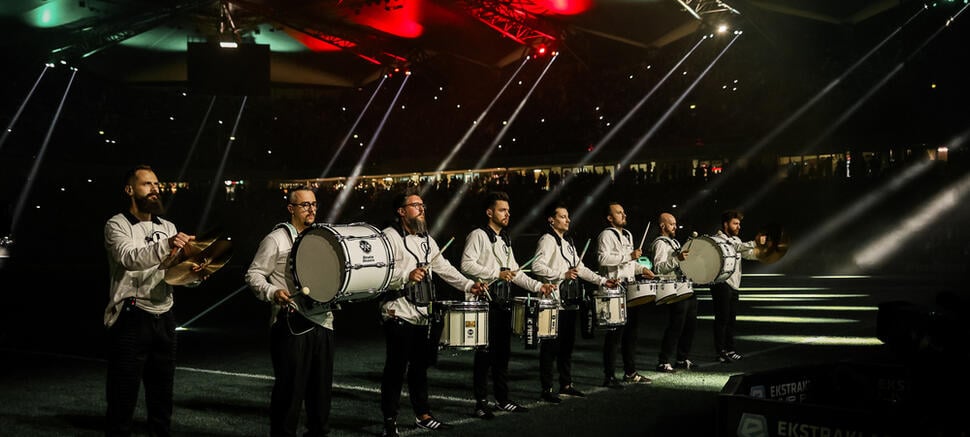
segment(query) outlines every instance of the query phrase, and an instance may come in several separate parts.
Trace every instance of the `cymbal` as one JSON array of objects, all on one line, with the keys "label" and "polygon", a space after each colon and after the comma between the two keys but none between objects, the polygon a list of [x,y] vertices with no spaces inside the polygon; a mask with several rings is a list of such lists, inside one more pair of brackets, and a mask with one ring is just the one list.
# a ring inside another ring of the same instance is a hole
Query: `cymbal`
[{"label": "cymbal", "polygon": [[207,245],[207,247],[194,255],[188,257],[183,261],[165,270],[165,282],[171,285],[180,286],[202,281],[221,268],[230,260],[232,253],[232,242],[227,239],[219,239]]},{"label": "cymbal", "polygon": [[177,249],[160,263],[160,268],[164,270],[172,267],[185,261],[189,258],[198,255],[220,238],[217,235],[203,239],[198,238],[188,243],[182,248]]},{"label": "cymbal", "polygon": [[759,262],[769,264],[776,262],[782,258],[787,252],[790,245],[790,237],[780,225],[774,224],[764,227],[758,234],[759,236],[764,235],[766,240],[764,245],[756,244],[755,255]]}]

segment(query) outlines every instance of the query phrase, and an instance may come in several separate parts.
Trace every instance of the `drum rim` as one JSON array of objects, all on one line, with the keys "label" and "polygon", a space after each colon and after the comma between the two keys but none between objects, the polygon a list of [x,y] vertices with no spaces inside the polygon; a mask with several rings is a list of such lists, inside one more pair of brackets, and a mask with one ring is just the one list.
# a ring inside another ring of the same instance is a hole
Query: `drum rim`
[{"label": "drum rim", "polygon": [[[297,290],[302,290],[304,284],[300,280],[296,265],[300,247],[302,247],[304,240],[307,235],[320,233],[322,238],[331,242],[341,243],[336,241],[333,229],[328,223],[315,223],[303,230],[293,242],[288,259],[288,265],[292,280]],[[329,300],[323,301],[317,299],[313,297],[311,287],[311,293],[306,296],[317,302],[328,303],[334,302],[347,285],[348,278],[345,274],[341,279],[339,289],[335,290],[333,296]],[[335,251],[340,265],[346,265],[346,253],[340,253]],[[319,229],[323,230],[327,232],[313,232]]]}]

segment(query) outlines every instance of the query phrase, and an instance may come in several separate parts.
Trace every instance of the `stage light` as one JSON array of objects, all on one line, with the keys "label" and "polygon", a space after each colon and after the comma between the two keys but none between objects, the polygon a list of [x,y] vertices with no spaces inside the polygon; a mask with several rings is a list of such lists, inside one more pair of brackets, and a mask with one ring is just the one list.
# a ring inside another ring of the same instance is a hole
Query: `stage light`
[{"label": "stage light", "polygon": [[723,34],[727,32],[728,32],[729,28],[726,24],[722,24],[718,26],[717,31],[719,34]]}]

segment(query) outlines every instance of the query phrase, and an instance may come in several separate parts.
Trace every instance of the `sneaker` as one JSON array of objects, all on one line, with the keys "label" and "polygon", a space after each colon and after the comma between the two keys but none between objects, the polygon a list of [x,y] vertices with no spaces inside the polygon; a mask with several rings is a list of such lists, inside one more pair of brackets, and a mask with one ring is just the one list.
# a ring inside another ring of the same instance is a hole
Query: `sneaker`
[{"label": "sneaker", "polygon": [[613,376],[606,376],[602,385],[602,386],[607,388],[616,389],[622,389],[623,387],[619,380]]},{"label": "sneaker", "polygon": [[432,416],[430,414],[428,418],[423,420],[419,418],[415,418],[415,421],[418,427],[430,430],[442,430],[451,428],[451,426],[445,423],[438,420]]},{"label": "sneaker", "polygon": [[[636,372],[631,375],[624,375],[623,381],[627,383],[644,384],[652,384],[652,380],[649,378],[643,376]],[[668,366],[669,368],[669,363]]]},{"label": "sneaker", "polygon": [[547,402],[555,404],[559,404],[561,402],[561,398],[557,394],[553,393],[551,389],[544,389],[541,393],[541,399]]},{"label": "sneaker", "polygon": [[656,370],[657,372],[666,373],[676,373],[676,371],[673,366],[669,363],[661,363],[657,365]]},{"label": "sneaker", "polygon": [[507,401],[503,403],[497,403],[496,406],[498,409],[510,412],[521,413],[528,412],[528,408],[522,406],[512,401]]},{"label": "sneaker", "polygon": [[734,361],[727,351],[720,351],[717,358],[720,363],[730,363]]},{"label": "sneaker", "polygon": [[585,394],[577,389],[571,384],[560,388],[559,395],[565,395],[577,397],[585,397]]},{"label": "sneaker", "polygon": [[735,351],[729,351],[725,353],[734,361],[738,361],[742,359],[743,359],[743,355]]},{"label": "sneaker", "polygon": [[684,359],[686,360],[678,360],[674,365],[675,368],[679,369],[690,370],[694,369],[696,365],[690,360],[688,359]]},{"label": "sneaker", "polygon": [[399,437],[399,435],[396,424],[396,419],[392,418],[386,418],[384,421],[384,426],[382,434],[382,437]]},{"label": "sneaker", "polygon": [[492,409],[486,401],[478,401],[475,408],[474,415],[475,417],[486,420],[491,420],[496,416],[492,413]]}]

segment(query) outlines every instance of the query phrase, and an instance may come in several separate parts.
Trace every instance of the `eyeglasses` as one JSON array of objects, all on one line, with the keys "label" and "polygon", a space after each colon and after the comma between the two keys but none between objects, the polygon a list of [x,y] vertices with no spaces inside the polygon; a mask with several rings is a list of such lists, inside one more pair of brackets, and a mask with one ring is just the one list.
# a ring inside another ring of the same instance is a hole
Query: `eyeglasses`
[{"label": "eyeglasses", "polygon": [[301,203],[290,203],[290,205],[297,206],[298,206],[304,209],[304,210],[317,209],[319,203],[315,202],[303,202]]},{"label": "eyeglasses", "polygon": [[427,210],[427,208],[425,204],[421,203],[409,203],[402,206],[407,207],[411,207],[415,209],[423,210]]}]

